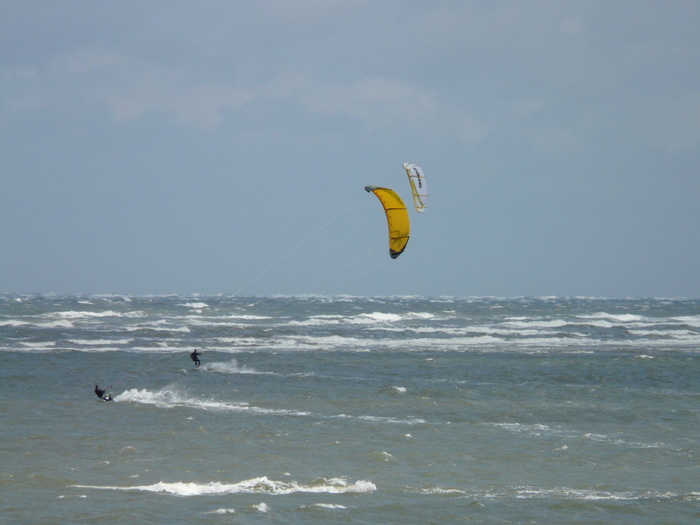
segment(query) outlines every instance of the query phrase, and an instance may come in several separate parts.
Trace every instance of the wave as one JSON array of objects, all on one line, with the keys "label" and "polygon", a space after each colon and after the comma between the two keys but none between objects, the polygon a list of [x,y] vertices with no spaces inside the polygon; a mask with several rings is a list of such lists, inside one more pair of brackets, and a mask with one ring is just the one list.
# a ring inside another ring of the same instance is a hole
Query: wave
[{"label": "wave", "polygon": [[478,491],[453,488],[446,488],[438,486],[424,486],[420,487],[406,487],[408,491],[423,495],[454,496],[479,499],[500,500],[515,499],[520,500],[529,499],[584,501],[645,501],[649,500],[666,501],[680,501],[695,502],[700,501],[700,492],[679,493],[648,490],[610,491],[594,489],[570,488],[566,487],[547,488],[528,486],[519,486],[500,489],[490,488]]},{"label": "wave", "polygon": [[94,346],[117,345],[126,345],[132,343],[134,339],[118,339],[112,340],[108,339],[100,340],[74,339],[70,339],[66,341],[74,345],[88,346]]},{"label": "wave", "polygon": [[350,483],[344,478],[320,478],[309,483],[290,482],[271,480],[264,476],[233,483],[217,482],[213,481],[204,483],[194,482],[161,482],[150,485],[122,486],[70,485],[75,488],[160,493],[185,496],[244,494],[256,494],[283,495],[297,493],[358,494],[368,493],[376,491],[376,485],[370,481],[360,480]]},{"label": "wave", "polygon": [[628,501],[665,500],[700,501],[700,492],[680,493],[652,491],[609,491],[590,489],[558,488],[542,488],[523,486],[497,491],[489,491],[473,496],[479,496],[490,499],[494,498],[503,499],[507,498],[524,499],[544,499],[551,500],[558,499],[580,501]]},{"label": "wave", "polygon": [[603,434],[591,433],[582,433],[576,430],[556,425],[538,424],[506,423],[486,423],[486,425],[502,429],[514,433],[519,433],[528,435],[532,437],[556,437],[566,439],[582,439],[609,445],[620,446],[642,449],[660,449],[672,452],[680,452],[682,449],[660,442],[647,443],[636,441],[631,441]]},{"label": "wave", "polygon": [[348,316],[333,314],[315,315],[304,321],[290,321],[286,324],[290,326],[317,326],[349,324],[354,325],[382,325],[414,320],[431,320],[436,318],[436,315],[428,312],[410,312],[403,314],[376,312]]},{"label": "wave", "polygon": [[532,436],[551,436],[576,437],[578,434],[572,430],[565,429],[561,427],[542,424],[503,423],[485,423],[485,425],[503,429],[515,433],[523,433]]},{"label": "wave", "polygon": [[236,512],[235,509],[231,508],[220,508],[213,511],[205,512],[205,514],[216,514],[218,515],[233,514]]},{"label": "wave", "polygon": [[12,319],[4,321],[0,321],[0,327],[8,326],[9,327],[13,327],[26,326],[32,324],[25,321],[21,321]]},{"label": "wave", "polygon": [[19,351],[26,351],[30,352],[35,351],[43,351],[54,350],[56,347],[56,341],[47,341],[45,342],[22,342],[18,343],[24,347]]},{"label": "wave", "polygon": [[687,331],[677,331],[673,330],[647,334],[631,330],[621,334],[591,334],[580,331],[555,331],[493,330],[491,334],[487,329],[483,329],[472,332],[470,328],[445,334],[442,338],[439,330],[429,333],[435,337],[404,337],[408,330],[395,330],[399,337],[351,337],[339,335],[320,335],[306,334],[274,337],[268,340],[253,339],[249,341],[231,339],[231,347],[218,349],[229,352],[256,347],[266,350],[293,351],[313,351],[317,350],[336,351],[365,352],[380,349],[390,349],[406,351],[416,351],[463,352],[475,350],[512,352],[531,351],[551,351],[568,348],[579,349],[584,346],[591,350],[597,348],[646,346],[651,347],[668,346],[683,347],[700,342],[700,334]]},{"label": "wave", "polygon": [[178,305],[185,307],[198,310],[206,309],[210,308],[208,304],[203,302],[192,302],[190,303],[185,303]]},{"label": "wave", "polygon": [[129,326],[125,327],[127,332],[144,331],[164,332],[181,333],[190,333],[191,331],[189,327],[185,326],[179,326],[177,327],[168,325],[168,321],[156,321],[151,323],[146,323],[134,326]]},{"label": "wave", "polygon": [[59,320],[43,323],[35,323],[34,326],[41,328],[66,328],[71,329],[75,327],[73,323],[67,320]]},{"label": "wave", "polygon": [[412,417],[402,418],[397,418],[385,416],[355,415],[342,414],[335,416],[331,416],[332,418],[345,419],[354,419],[378,423],[404,424],[409,425],[419,425],[428,423],[424,419]]},{"label": "wave", "polygon": [[273,409],[251,406],[246,402],[228,402],[192,397],[186,392],[173,386],[154,392],[144,389],[130,389],[116,396],[114,400],[118,402],[130,402],[157,406],[161,408],[171,408],[182,407],[200,409],[210,411],[223,411],[245,413],[253,413],[265,415],[311,416],[310,412],[281,409]]},{"label": "wave", "polygon": [[694,328],[700,328],[700,315],[693,316],[684,316],[674,317],[670,320],[677,322],[690,326]]},{"label": "wave", "polygon": [[458,489],[451,489],[435,486],[431,487],[425,486],[427,487],[421,487],[414,489],[417,493],[427,495],[462,495],[466,494],[466,491]]},{"label": "wave", "polygon": [[542,328],[546,329],[553,328],[562,328],[570,324],[564,320],[552,320],[530,319],[517,318],[505,321],[501,326],[516,328],[524,328],[528,329],[537,328]]},{"label": "wave", "polygon": [[277,409],[253,406],[246,402],[231,402],[193,397],[184,390],[171,386],[155,392],[144,389],[131,389],[113,397],[115,402],[125,402],[152,405],[162,408],[190,408],[216,412],[232,412],[266,416],[278,416],[311,417],[318,419],[350,419],[375,423],[412,425],[425,424],[425,419],[412,417],[402,418],[388,416],[358,415],[341,414],[337,415],[323,415],[302,410],[284,409]]},{"label": "wave", "polygon": [[238,374],[263,375],[285,377],[313,377],[315,373],[307,373],[301,372],[286,374],[268,371],[260,371],[252,367],[244,365],[239,365],[236,359],[232,359],[231,361],[225,362],[217,362],[202,364],[198,369],[202,371],[229,374]]},{"label": "wave", "polygon": [[347,508],[346,506],[338,504],[316,503],[314,504],[301,506],[300,509],[304,510],[305,509],[318,509],[339,510],[346,510]]},{"label": "wave", "polygon": [[239,365],[236,359],[232,359],[231,361],[225,362],[216,362],[203,364],[199,367],[203,371],[207,371],[231,374],[248,374],[271,375],[281,375],[274,372],[261,372],[251,367]]},{"label": "wave", "polygon": [[640,322],[645,320],[645,317],[639,315],[633,314],[612,314],[604,312],[599,312],[591,314],[580,314],[576,316],[583,319],[609,319],[616,322],[621,323],[625,323]]},{"label": "wave", "polygon": [[97,319],[110,317],[121,318],[142,318],[148,315],[142,311],[118,312],[110,310],[96,312],[92,311],[69,311],[51,312],[40,315],[42,317],[49,318],[70,319],[75,320],[95,318]]}]

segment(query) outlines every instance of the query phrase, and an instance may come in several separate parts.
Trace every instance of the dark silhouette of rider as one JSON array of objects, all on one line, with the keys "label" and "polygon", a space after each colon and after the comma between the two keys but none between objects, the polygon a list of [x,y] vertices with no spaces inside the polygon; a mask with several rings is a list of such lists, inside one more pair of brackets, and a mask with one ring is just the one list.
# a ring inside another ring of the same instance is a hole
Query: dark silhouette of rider
[{"label": "dark silhouette of rider", "polygon": [[110,394],[106,393],[106,389],[100,389],[98,385],[95,385],[94,393],[101,399],[105,401],[112,401],[112,398]]},{"label": "dark silhouette of rider", "polygon": [[190,358],[194,361],[196,367],[198,368],[200,365],[200,361],[198,358],[199,355],[202,355],[201,352],[197,352],[196,348],[195,351],[190,354]]}]

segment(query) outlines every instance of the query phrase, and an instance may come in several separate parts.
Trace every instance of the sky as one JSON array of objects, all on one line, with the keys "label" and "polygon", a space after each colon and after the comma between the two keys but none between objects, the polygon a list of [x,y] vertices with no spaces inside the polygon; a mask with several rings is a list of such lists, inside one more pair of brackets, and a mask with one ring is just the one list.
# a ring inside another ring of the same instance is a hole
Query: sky
[{"label": "sky", "polygon": [[[119,0],[0,0],[0,292],[76,294],[313,294],[534,297],[700,297],[700,7],[698,1],[300,0]],[[409,207],[412,231],[406,251],[394,261],[389,257],[386,218],[377,197],[364,191],[366,184],[393,188]],[[420,164],[429,180],[428,208],[420,214],[413,209],[403,162]]]}]

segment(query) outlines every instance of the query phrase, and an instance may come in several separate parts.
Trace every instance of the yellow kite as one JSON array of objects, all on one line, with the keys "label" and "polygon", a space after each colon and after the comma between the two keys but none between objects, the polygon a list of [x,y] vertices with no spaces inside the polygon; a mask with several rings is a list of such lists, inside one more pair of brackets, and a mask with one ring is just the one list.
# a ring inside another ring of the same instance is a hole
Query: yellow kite
[{"label": "yellow kite", "polygon": [[366,186],[364,190],[375,194],[383,206],[387,220],[389,235],[389,243],[390,255],[392,259],[396,258],[403,252],[410,237],[410,223],[407,209],[400,197],[392,189],[374,186]]}]

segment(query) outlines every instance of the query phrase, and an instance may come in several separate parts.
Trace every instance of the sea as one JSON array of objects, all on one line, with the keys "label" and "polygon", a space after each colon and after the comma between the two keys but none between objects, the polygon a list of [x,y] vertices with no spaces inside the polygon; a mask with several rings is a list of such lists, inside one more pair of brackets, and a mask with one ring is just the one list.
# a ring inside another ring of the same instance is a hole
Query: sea
[{"label": "sea", "polygon": [[[387,297],[326,296],[211,296],[37,295],[0,293],[0,524],[28,524],[225,524],[675,524],[700,523],[700,300],[670,299]],[[106,387],[115,401],[101,401],[92,390]],[[199,369],[189,357],[194,350],[201,352]]]}]

